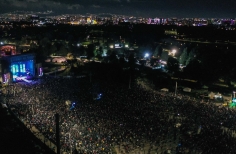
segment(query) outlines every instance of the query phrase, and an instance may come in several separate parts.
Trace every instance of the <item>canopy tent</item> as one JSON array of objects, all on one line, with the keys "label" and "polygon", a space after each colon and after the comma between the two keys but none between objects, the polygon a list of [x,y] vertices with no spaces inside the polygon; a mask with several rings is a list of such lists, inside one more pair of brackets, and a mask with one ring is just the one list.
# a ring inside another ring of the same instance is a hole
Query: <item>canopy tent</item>
[{"label": "canopy tent", "polygon": [[191,88],[187,88],[187,87],[182,90],[185,92],[191,92]]},{"label": "canopy tent", "polygon": [[210,99],[214,99],[215,93],[211,92],[208,94],[208,95]]},{"label": "canopy tent", "polygon": [[68,107],[69,106],[71,105],[71,101],[70,100],[66,100],[65,103]]},{"label": "canopy tent", "polygon": [[8,108],[7,105],[2,103],[2,108]]},{"label": "canopy tent", "polygon": [[166,92],[170,91],[166,88],[162,88],[161,91]]}]

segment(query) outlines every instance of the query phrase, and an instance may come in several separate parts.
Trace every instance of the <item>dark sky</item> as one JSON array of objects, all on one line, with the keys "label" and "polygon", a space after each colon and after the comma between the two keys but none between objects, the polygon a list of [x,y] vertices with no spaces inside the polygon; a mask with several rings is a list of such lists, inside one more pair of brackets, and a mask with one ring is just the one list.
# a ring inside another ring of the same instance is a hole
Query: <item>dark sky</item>
[{"label": "dark sky", "polygon": [[149,17],[207,17],[232,18],[236,17],[236,0],[0,0],[0,13],[4,13],[17,10],[34,11],[42,11],[51,10],[58,14],[67,13],[81,14],[90,13],[113,13],[118,14],[138,16]]}]

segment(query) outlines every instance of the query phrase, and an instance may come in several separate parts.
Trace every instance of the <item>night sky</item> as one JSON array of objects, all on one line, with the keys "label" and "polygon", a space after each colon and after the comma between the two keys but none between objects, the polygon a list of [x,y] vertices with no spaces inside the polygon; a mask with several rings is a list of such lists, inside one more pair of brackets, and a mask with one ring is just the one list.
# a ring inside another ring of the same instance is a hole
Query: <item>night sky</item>
[{"label": "night sky", "polygon": [[73,13],[74,14],[99,13],[107,13],[127,15],[133,16],[152,17],[203,17],[226,18],[236,18],[236,0],[0,0],[0,13],[6,13],[12,11],[19,10],[32,11],[44,11],[51,10],[57,14]]}]

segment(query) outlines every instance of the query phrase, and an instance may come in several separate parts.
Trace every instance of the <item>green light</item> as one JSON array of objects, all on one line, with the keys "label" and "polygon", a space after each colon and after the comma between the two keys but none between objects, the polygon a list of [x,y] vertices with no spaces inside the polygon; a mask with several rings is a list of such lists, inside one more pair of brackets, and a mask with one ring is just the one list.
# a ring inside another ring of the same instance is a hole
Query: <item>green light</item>
[{"label": "green light", "polygon": [[230,107],[231,108],[235,108],[236,107],[236,103],[234,102],[230,102],[229,108]]}]

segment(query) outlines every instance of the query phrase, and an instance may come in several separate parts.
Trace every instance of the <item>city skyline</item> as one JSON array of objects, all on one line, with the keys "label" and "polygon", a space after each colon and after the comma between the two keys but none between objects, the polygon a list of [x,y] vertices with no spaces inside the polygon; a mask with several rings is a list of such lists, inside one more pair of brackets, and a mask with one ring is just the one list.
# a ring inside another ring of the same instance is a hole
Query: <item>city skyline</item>
[{"label": "city skyline", "polygon": [[228,0],[223,1],[221,0],[210,0],[206,1],[202,0],[194,1],[196,0],[190,0],[186,1],[182,0],[178,0],[174,1],[170,0],[163,1],[157,0],[56,0],[7,0],[0,0],[0,13],[5,13],[18,10],[21,11],[41,11],[52,10],[56,14],[74,14],[97,13],[107,13],[120,14],[132,16],[153,17],[200,17],[207,18],[211,17],[226,18],[235,18],[234,8],[236,8],[236,1]]}]

